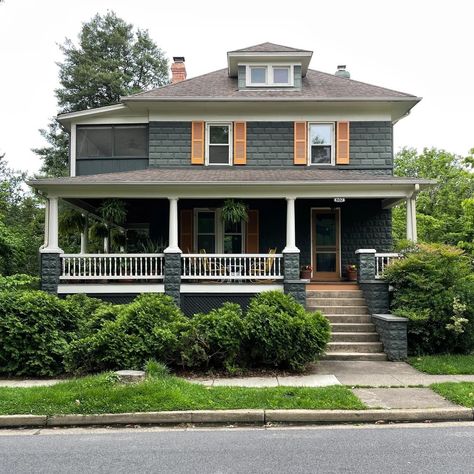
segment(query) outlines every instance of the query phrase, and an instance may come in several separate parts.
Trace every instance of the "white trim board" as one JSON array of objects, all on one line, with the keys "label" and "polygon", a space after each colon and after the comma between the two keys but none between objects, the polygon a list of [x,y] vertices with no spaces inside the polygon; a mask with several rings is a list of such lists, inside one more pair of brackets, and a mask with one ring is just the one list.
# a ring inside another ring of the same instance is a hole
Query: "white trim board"
[{"label": "white trim board", "polygon": [[107,283],[103,284],[58,284],[58,294],[72,294],[79,293],[102,294],[119,294],[160,293],[164,293],[164,284],[120,284]]},{"label": "white trim board", "polygon": [[267,291],[283,291],[283,284],[244,284],[246,283],[238,284],[227,283],[213,284],[193,284],[181,283],[180,293],[220,293],[224,294],[231,293],[259,293]]}]

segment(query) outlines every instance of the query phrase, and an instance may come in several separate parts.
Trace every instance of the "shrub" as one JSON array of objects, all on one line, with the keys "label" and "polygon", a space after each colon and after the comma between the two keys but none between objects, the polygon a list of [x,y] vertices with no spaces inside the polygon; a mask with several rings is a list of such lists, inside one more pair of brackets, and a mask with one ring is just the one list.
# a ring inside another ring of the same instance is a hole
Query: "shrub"
[{"label": "shrub", "polygon": [[189,330],[184,335],[181,347],[181,365],[189,367],[223,367],[232,372],[238,365],[238,360],[244,335],[244,326],[242,310],[238,304],[224,303],[220,308],[211,310],[208,314],[196,314],[191,318]]},{"label": "shrub", "polygon": [[316,360],[319,355],[323,352],[330,337],[330,326],[328,321],[320,312],[308,312],[290,296],[276,291],[262,293],[255,297],[251,301],[244,321],[246,338],[246,351],[249,362],[253,365],[259,365],[288,367],[295,370],[300,370],[308,363]]},{"label": "shrub", "polygon": [[454,352],[468,352],[474,350],[474,284],[470,259],[458,248],[437,244],[429,245],[421,244],[412,247],[403,252],[404,258],[393,263],[386,269],[384,276],[394,288],[392,307],[394,314],[407,317],[409,321],[409,350],[411,354]]},{"label": "shrub", "polygon": [[[101,307],[95,314],[96,319],[91,318],[98,330],[86,336],[71,343],[69,349],[66,360],[67,370],[75,372],[94,372],[106,370],[114,370],[126,368],[135,369],[141,369],[149,358],[153,358],[164,363],[175,363],[179,356],[179,344],[181,332],[188,328],[188,322],[170,296],[146,294],[138,297],[129,305]],[[101,320],[98,316],[106,316]]]},{"label": "shrub", "polygon": [[16,274],[8,276],[0,276],[0,290],[17,290],[38,289],[39,285],[39,277],[35,277],[30,275],[24,274]]},{"label": "shrub", "polygon": [[63,372],[63,356],[70,338],[70,325],[71,317],[65,302],[53,295],[40,291],[33,291],[4,291],[0,293],[0,373],[8,375],[37,376],[52,376]]}]

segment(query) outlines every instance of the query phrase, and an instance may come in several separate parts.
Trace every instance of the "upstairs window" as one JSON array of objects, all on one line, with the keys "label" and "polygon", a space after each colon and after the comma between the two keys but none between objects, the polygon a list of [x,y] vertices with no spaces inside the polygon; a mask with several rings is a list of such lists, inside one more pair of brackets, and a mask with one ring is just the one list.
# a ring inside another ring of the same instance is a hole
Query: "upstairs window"
[{"label": "upstairs window", "polygon": [[119,125],[115,126],[78,126],[76,133],[76,154],[78,159],[85,158],[144,158],[148,157],[148,129],[146,125]]},{"label": "upstairs window", "polygon": [[308,149],[309,164],[314,165],[330,165],[334,164],[334,123],[310,123],[309,126],[309,151]]},{"label": "upstairs window", "polygon": [[260,87],[265,86],[269,87],[288,86],[294,86],[293,67],[289,65],[251,65],[247,67],[247,86]]},{"label": "upstairs window", "polygon": [[232,125],[229,123],[208,123],[206,129],[207,134],[206,141],[207,145],[206,150],[206,159],[208,165],[230,165],[232,156]]}]

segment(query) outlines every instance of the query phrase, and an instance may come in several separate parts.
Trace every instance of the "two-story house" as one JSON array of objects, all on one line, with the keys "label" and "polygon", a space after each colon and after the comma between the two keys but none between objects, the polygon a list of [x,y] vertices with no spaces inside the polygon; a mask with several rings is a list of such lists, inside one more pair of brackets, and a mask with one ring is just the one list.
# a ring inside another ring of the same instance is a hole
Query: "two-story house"
[{"label": "two-story house", "polygon": [[[228,300],[244,303],[256,292],[277,288],[294,295],[302,302],[319,294],[309,292],[348,290],[347,297],[367,296],[370,312],[387,310],[386,286],[377,278],[392,249],[391,208],[399,202],[407,202],[407,239],[416,240],[415,197],[430,182],[393,176],[393,126],[421,100],[416,96],[352,80],[342,65],[334,75],[309,69],[312,52],[268,43],[228,52],[226,68],[186,80],[184,57],[174,57],[172,84],[125,97],[117,105],[59,115],[58,120],[70,133],[70,177],[34,180],[29,183],[47,199],[45,242],[41,250],[42,288],[62,294],[81,292],[119,302],[144,292],[164,292],[173,296],[186,313],[209,308]],[[126,202],[126,221],[119,226],[128,239],[119,253],[88,254],[87,221],[81,236],[81,254],[63,254],[58,241],[58,200],[62,200],[96,219],[102,200],[116,197]],[[226,200],[247,207],[247,217],[237,222],[223,220],[222,211]],[[135,240],[141,235],[164,244],[163,252],[138,252]],[[359,287],[347,282],[349,264],[359,266]],[[351,331],[350,322],[363,324],[362,318],[342,322]],[[299,274],[302,266],[310,268],[310,273]]]}]

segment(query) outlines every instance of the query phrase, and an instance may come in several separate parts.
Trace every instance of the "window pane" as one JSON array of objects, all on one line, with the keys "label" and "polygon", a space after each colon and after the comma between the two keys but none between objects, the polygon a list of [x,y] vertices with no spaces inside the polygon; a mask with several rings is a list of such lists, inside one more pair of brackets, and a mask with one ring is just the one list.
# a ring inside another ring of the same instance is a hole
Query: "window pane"
[{"label": "window pane", "polygon": [[209,145],[209,163],[214,164],[229,164],[229,146],[220,146],[222,145],[215,146]]},{"label": "window pane", "polygon": [[198,233],[212,233],[212,235],[215,231],[215,227],[214,220],[215,216],[214,212],[199,212],[198,215]]},{"label": "window pane", "polygon": [[313,145],[332,145],[332,128],[333,128],[331,124],[311,124],[310,127],[310,143]]},{"label": "window pane", "polygon": [[112,157],[112,127],[96,127],[94,128],[77,128],[77,158],[98,157]]},{"label": "window pane", "polygon": [[321,214],[317,215],[316,222],[316,246],[336,246],[336,218],[334,214],[329,214],[327,215]]},{"label": "window pane", "polygon": [[336,253],[316,253],[316,272],[336,272]]},{"label": "window pane", "polygon": [[331,146],[311,146],[311,162],[314,164],[331,164]]},{"label": "window pane", "polygon": [[133,127],[117,127],[114,129],[115,141],[115,156],[140,157],[144,157],[148,156],[147,147],[147,138],[146,127],[142,126],[139,127],[135,126]]},{"label": "window pane", "polygon": [[242,236],[240,235],[225,235],[224,238],[224,253],[241,253],[242,251]]},{"label": "window pane", "polygon": [[283,84],[288,84],[289,82],[289,68],[273,68],[273,81],[274,83]]},{"label": "window pane", "polygon": [[229,127],[227,126],[210,126],[209,129],[210,139],[210,143],[213,144],[228,144],[229,142]]},{"label": "window pane", "polygon": [[224,225],[224,231],[226,234],[229,233],[241,233],[242,225],[242,223],[241,222],[235,223],[231,223],[226,221]]},{"label": "window pane", "polygon": [[206,253],[215,253],[215,236],[213,235],[198,235],[198,251],[206,250]]},{"label": "window pane", "polygon": [[266,84],[266,80],[267,68],[265,67],[252,67],[250,68],[251,74],[251,83],[254,84]]}]

